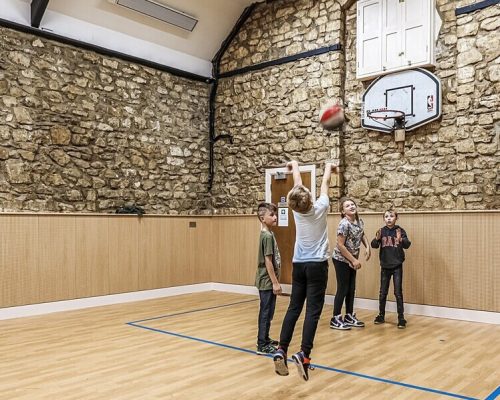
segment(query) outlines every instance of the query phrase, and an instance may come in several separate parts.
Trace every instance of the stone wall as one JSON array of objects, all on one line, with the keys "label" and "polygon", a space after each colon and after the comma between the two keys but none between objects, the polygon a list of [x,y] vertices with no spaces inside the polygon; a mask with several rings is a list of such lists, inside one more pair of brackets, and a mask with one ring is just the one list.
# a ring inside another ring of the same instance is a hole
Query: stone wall
[{"label": "stone wall", "polygon": [[[437,0],[437,7],[443,19],[443,26],[437,44],[437,63],[433,72],[441,79],[443,91],[443,108],[442,118],[407,134],[405,154],[400,153],[391,135],[365,130],[360,124],[361,98],[368,83],[356,80],[356,6],[354,1],[343,13],[337,1],[300,1],[279,0],[259,5],[226,54],[222,64],[224,72],[339,42],[343,44],[344,52],[306,59],[292,63],[222,80],[218,101],[218,129],[235,136],[235,144],[217,144],[217,185],[214,189],[214,206],[222,212],[249,212],[252,205],[263,199],[264,175],[263,166],[276,164],[295,157],[303,162],[315,162],[340,155],[344,171],[344,187],[338,189],[357,199],[362,210],[380,211],[394,205],[401,210],[500,209],[498,78],[498,30],[500,9],[495,6],[457,17],[455,8],[462,5],[450,0]],[[341,133],[328,136],[318,126],[317,109],[325,99],[338,97],[345,103],[348,120]]]},{"label": "stone wall", "polygon": [[[499,97],[498,32],[500,8],[494,6],[456,17],[455,8],[471,4],[473,0],[436,0],[444,22],[437,44],[437,64],[433,72],[441,79],[443,90],[443,118],[408,134],[404,156],[399,152],[391,136],[360,128],[361,97],[368,83],[355,80],[356,52],[356,1],[343,9],[344,0],[276,0],[259,3],[221,60],[221,73],[340,43],[344,49],[220,80],[216,103],[216,134],[232,134],[234,142],[218,141],[215,146],[215,176],[212,193],[208,193],[208,102],[210,86],[180,78],[159,71],[0,27],[0,210],[6,211],[111,212],[123,204],[137,203],[151,213],[253,213],[258,202],[264,199],[264,170],[293,158],[305,163],[322,163],[328,159],[341,158],[344,182],[331,185],[333,198],[345,193],[357,199],[362,210],[380,211],[393,204],[401,210],[498,209],[500,205]],[[318,126],[320,105],[333,99],[345,104],[348,120],[341,130],[328,133]]]},{"label": "stone wall", "polygon": [[208,85],[176,77],[167,73],[0,27],[0,210],[7,211],[111,212],[121,205],[135,203],[145,208],[147,213],[207,213],[210,209],[210,198],[207,192],[208,166]]},{"label": "stone wall", "polygon": [[[338,130],[328,135],[319,125],[319,108],[325,102],[334,98],[342,102],[344,57],[342,52],[331,52],[325,54],[220,80],[217,101],[217,132],[233,134],[234,144],[218,143],[216,149],[216,175],[212,192],[215,211],[221,213],[254,213],[256,204],[264,199],[265,168],[280,165],[293,158],[305,163],[322,163],[330,159],[339,158],[340,144],[340,134]],[[288,0],[259,4],[226,53],[221,62],[221,72],[232,71],[249,65],[272,60],[340,43],[342,35],[340,5],[335,2],[300,0]],[[340,193],[338,188],[332,187],[332,195],[338,197]],[[323,171],[320,167],[316,175],[321,175]]]},{"label": "stone wall", "polygon": [[[441,119],[407,134],[405,156],[400,155],[390,135],[367,131],[362,128],[358,117],[350,119],[345,141],[346,191],[362,202],[364,209],[381,210],[391,205],[407,210],[478,209],[498,209],[500,205],[499,191],[500,177],[498,170],[500,159],[499,143],[498,80],[498,34],[494,33],[498,26],[500,11],[499,7],[491,7],[458,17],[455,17],[456,1],[439,0],[437,5],[444,22],[437,43],[437,59],[435,73],[441,81],[443,93]],[[356,68],[356,5],[347,11],[346,101],[350,106],[350,111],[358,115],[361,111],[360,99],[367,85],[355,80]]]}]

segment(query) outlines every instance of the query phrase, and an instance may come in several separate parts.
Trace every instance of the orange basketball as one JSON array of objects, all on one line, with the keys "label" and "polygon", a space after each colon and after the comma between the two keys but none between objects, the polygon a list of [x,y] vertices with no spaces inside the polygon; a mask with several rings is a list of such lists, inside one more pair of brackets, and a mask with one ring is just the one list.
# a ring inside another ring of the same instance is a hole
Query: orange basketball
[{"label": "orange basketball", "polygon": [[343,107],[338,104],[331,104],[326,106],[321,110],[320,115],[320,123],[323,128],[327,130],[331,130],[335,129],[339,127],[343,124],[344,120],[344,114]]}]

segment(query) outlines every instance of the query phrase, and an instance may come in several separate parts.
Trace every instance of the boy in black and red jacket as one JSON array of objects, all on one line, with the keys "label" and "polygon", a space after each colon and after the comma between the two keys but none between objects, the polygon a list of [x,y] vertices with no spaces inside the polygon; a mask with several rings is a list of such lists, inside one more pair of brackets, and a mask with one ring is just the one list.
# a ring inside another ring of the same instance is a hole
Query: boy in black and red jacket
[{"label": "boy in black and red jacket", "polygon": [[387,210],[384,214],[384,220],[386,225],[377,231],[376,236],[371,242],[371,248],[380,248],[381,278],[379,300],[379,314],[375,319],[374,324],[381,324],[385,322],[385,309],[387,296],[391,278],[393,277],[394,292],[397,304],[398,320],[398,328],[405,329],[407,321],[404,318],[404,310],[402,288],[403,271],[402,269],[405,258],[404,249],[408,249],[411,244],[404,229],[397,225],[398,213],[394,210]]}]

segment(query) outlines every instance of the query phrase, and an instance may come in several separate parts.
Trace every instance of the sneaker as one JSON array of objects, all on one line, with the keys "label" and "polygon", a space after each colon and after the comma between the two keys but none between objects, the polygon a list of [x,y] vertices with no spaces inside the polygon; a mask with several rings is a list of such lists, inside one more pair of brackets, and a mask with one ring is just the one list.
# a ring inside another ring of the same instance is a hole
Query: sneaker
[{"label": "sneaker", "polygon": [[381,324],[385,323],[385,316],[382,314],[378,314],[380,315],[377,315],[374,321],[374,324]]},{"label": "sneaker", "polygon": [[397,325],[398,329],[405,329],[406,327],[407,322],[404,318],[400,318],[398,319],[398,323]]},{"label": "sneaker", "polygon": [[352,328],[346,324],[345,323],[341,315],[337,315],[332,318],[330,322],[330,327],[331,329],[344,330],[349,330]]},{"label": "sneaker", "polygon": [[279,349],[274,353],[273,358],[275,369],[276,374],[280,375],[281,376],[285,376],[289,375],[289,372],[287,364],[287,358],[286,353],[281,349]]},{"label": "sneaker", "polygon": [[266,355],[273,354],[276,352],[277,348],[269,344],[268,345],[258,347],[257,345],[257,349],[256,353],[260,355]]},{"label": "sneaker", "polygon": [[353,314],[346,314],[346,316],[344,318],[344,324],[348,325],[346,326],[357,327],[363,327],[365,326],[364,322],[360,321],[356,318],[356,314],[355,313]]},{"label": "sneaker", "polygon": [[314,369],[310,364],[310,359],[305,357],[304,353],[305,352],[301,351],[292,356],[292,359],[296,365],[299,373],[306,382],[309,378],[309,372],[308,374],[309,369]]}]

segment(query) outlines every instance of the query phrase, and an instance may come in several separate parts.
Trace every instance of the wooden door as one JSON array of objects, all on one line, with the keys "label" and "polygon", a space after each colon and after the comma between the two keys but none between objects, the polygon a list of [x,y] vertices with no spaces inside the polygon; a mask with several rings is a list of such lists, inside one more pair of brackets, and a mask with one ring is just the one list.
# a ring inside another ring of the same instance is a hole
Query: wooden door
[{"label": "wooden door", "polygon": [[[280,283],[291,284],[292,279],[292,262],[295,240],[295,224],[292,211],[286,202],[287,193],[293,188],[293,177],[291,173],[278,175],[273,175],[271,181],[271,202],[278,206],[278,224],[273,230],[277,241],[281,256],[281,272]],[[311,172],[301,172],[302,184],[311,190]],[[279,222],[284,220],[282,213],[287,213],[288,226],[284,226]]]}]

